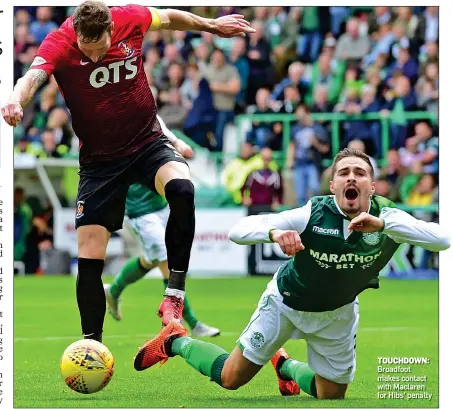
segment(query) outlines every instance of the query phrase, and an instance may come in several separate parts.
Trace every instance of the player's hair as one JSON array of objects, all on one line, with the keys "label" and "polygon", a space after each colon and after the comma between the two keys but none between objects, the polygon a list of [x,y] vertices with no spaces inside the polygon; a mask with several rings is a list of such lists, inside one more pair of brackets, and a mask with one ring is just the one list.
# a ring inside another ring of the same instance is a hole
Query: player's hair
[{"label": "player's hair", "polygon": [[110,9],[103,2],[91,0],[87,0],[80,4],[75,10],[73,16],[73,24],[76,34],[81,37],[81,41],[86,43],[98,41],[105,31],[106,32],[111,33],[111,25],[112,21]]},{"label": "player's hair", "polygon": [[371,178],[374,180],[374,169],[371,163],[369,156],[365,154],[365,153],[355,149],[350,148],[346,148],[342,150],[335,156],[332,168],[332,180],[334,176],[336,171],[336,167],[339,161],[340,161],[345,158],[350,157],[357,157],[363,160],[369,165],[370,169]]}]

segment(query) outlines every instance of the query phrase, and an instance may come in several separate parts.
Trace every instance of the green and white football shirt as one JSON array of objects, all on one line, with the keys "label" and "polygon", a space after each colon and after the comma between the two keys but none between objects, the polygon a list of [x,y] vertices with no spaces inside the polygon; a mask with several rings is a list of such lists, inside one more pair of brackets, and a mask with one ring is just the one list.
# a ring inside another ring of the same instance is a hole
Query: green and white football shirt
[{"label": "green and white football shirt", "polygon": [[167,204],[166,200],[158,194],[152,191],[145,186],[138,184],[132,184],[129,188],[126,200],[126,207],[125,214],[131,219],[140,217],[147,214],[153,213],[164,208]]},{"label": "green and white football shirt", "polygon": [[420,246],[433,251],[443,250],[449,246],[449,239],[440,233],[439,225],[418,220],[407,213],[396,208],[394,203],[383,197],[375,196],[371,198],[368,212],[372,215],[383,219],[385,224],[382,232],[368,233],[348,231],[349,219],[340,209],[334,196],[319,196],[313,198],[303,207],[275,214],[252,216],[242,219],[230,232],[230,239],[239,244],[252,244],[270,242],[269,233],[270,229],[294,230],[299,233],[305,249],[281,266],[277,275],[278,288],[283,297],[284,304],[296,310],[314,312],[331,311],[351,302],[366,288],[379,288],[379,272],[388,263],[400,244],[404,242]]}]

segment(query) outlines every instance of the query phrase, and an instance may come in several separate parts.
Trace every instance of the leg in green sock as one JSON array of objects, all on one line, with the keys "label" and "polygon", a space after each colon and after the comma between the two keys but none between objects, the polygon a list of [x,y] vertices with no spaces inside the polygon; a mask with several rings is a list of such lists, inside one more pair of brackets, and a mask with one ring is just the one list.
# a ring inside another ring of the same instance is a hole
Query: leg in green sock
[{"label": "leg in green sock", "polygon": [[[185,296],[184,301],[183,318],[187,323],[189,326],[191,330],[195,327],[199,320],[196,317],[194,313],[188,300],[187,296]],[[168,279],[164,278],[163,280],[165,288],[167,287],[168,283]]]},{"label": "leg in green sock", "polygon": [[115,278],[110,288],[110,291],[113,297],[118,298],[125,288],[129,285],[144,277],[149,270],[149,269],[143,267],[140,261],[140,257],[135,257],[128,260],[123,267],[121,271]]},{"label": "leg in green sock", "polygon": [[226,389],[235,390],[246,384],[258,373],[262,366],[253,363],[244,357],[240,347],[236,346],[232,353],[228,354],[225,350],[215,344],[193,339],[189,337],[181,337],[173,340],[171,347],[171,354],[181,356],[191,366],[199,372]]},{"label": "leg in green sock", "polygon": [[192,329],[193,329],[199,321],[194,314],[187,297],[187,295],[184,299],[183,319],[187,322],[191,330]]},{"label": "leg in green sock", "polygon": [[314,397],[317,397],[315,378],[315,374],[308,366],[308,364],[291,359],[286,359],[280,368],[279,371],[282,377],[286,379],[293,379],[299,386],[304,392]]},{"label": "leg in green sock", "polygon": [[172,342],[171,350],[172,354],[181,356],[191,366],[203,375],[207,376],[220,385],[222,385],[221,380],[221,375],[224,364],[229,355],[227,352],[217,345],[198,340],[193,339],[189,337],[183,337],[177,338]]}]

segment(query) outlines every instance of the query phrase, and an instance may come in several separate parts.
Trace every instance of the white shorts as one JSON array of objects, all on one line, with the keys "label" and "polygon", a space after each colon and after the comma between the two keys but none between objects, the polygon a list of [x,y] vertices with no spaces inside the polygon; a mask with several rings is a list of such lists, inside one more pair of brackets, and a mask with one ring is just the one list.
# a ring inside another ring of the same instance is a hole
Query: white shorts
[{"label": "white shorts", "polygon": [[353,381],[356,368],[356,354],[355,349],[356,335],[359,319],[358,300],[332,311],[324,312],[303,312],[294,310],[282,303],[283,298],[279,292],[275,275],[268,285],[260,300],[258,306],[246,328],[238,339],[238,343],[243,351],[243,356],[257,365],[265,365],[284,344],[290,339],[306,339],[307,345],[308,366],[317,374],[338,384],[347,384]]},{"label": "white shorts", "polygon": [[169,206],[167,206],[162,209],[155,212],[131,219],[127,219],[127,224],[133,235],[140,244],[145,261],[149,264],[165,261],[167,260],[167,254],[165,242],[165,231],[169,215]]}]

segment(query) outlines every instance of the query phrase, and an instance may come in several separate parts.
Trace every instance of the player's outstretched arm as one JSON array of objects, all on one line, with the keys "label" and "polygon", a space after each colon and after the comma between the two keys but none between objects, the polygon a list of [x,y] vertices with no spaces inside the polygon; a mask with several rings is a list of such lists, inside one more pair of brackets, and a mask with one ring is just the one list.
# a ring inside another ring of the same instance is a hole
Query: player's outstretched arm
[{"label": "player's outstretched arm", "polygon": [[8,124],[15,127],[21,120],[23,116],[23,109],[31,100],[36,92],[48,79],[48,75],[44,70],[38,69],[30,69],[23,77],[18,80],[11,95],[7,104],[0,109],[3,117]]},{"label": "player's outstretched arm", "polygon": [[168,9],[158,10],[151,7],[152,18],[152,22],[149,30],[154,30],[163,29],[185,31],[185,30],[196,31],[206,31],[219,36],[227,38],[238,36],[244,36],[255,32],[255,29],[251,28],[249,23],[242,15],[234,14],[220,17],[216,19],[212,19],[204,18],[189,12],[173,9]]},{"label": "player's outstretched arm", "polygon": [[[298,235],[304,231],[310,218],[311,212],[311,200],[305,206],[279,213],[249,216],[242,219],[232,227],[229,233],[229,239],[237,244],[248,245],[262,243],[270,243],[274,241],[278,242],[277,237],[277,233],[288,231],[292,231]],[[282,235],[278,233],[278,238]],[[276,235],[276,237],[271,236]]]},{"label": "player's outstretched arm", "polygon": [[384,208],[381,212],[380,217],[384,222],[384,227],[383,232],[398,243],[408,243],[414,245],[420,246],[430,251],[436,252],[445,250],[449,248],[451,244],[451,238],[441,228],[439,224],[435,223],[422,221],[415,218],[404,211],[394,208]]}]

